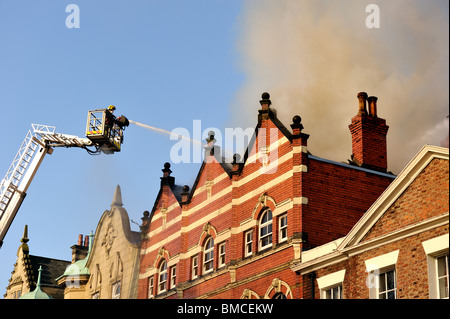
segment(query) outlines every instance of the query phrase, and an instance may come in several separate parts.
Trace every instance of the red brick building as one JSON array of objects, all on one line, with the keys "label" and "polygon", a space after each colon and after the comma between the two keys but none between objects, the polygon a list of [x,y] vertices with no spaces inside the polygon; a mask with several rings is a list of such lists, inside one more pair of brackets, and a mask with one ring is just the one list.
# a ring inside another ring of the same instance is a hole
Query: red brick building
[{"label": "red brick building", "polygon": [[309,135],[304,133],[300,116],[294,116],[291,131],[281,123],[271,105],[270,95],[264,92],[254,134],[243,157],[235,156],[233,163],[223,163],[220,147],[215,144],[213,132],[207,142],[205,158],[192,189],[176,185],[168,162],[164,165],[161,187],[150,216],[143,218],[144,239],[142,243],[139,275],[138,298],[304,298],[310,294],[309,280],[294,268],[299,265],[303,252],[344,237],[395,178],[387,169],[386,135],[388,130],[385,120],[377,117],[376,98],[363,93],[358,94],[359,108],[349,127],[352,138],[353,158],[345,164],[310,155],[307,143]]},{"label": "red brick building", "polygon": [[449,298],[449,177],[448,148],[426,145],[404,169],[396,179],[370,208],[346,236],[329,243],[302,253],[301,262],[297,261],[290,268],[303,276],[304,298],[393,299],[438,299]]}]

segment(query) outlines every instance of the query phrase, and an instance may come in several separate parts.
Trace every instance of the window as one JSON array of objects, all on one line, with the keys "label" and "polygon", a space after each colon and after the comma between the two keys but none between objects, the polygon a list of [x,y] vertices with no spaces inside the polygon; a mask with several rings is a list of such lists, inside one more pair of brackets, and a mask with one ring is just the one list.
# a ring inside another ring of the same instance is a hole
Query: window
[{"label": "window", "polygon": [[342,285],[341,285],[334,287],[324,290],[324,299],[342,299]]},{"label": "window", "polygon": [[378,299],[396,299],[396,278],[395,269],[379,274],[379,284]]},{"label": "window", "polygon": [[284,293],[280,292],[276,293],[272,298],[273,299],[287,299],[286,295]]},{"label": "window", "polygon": [[113,284],[112,289],[112,299],[120,299],[121,287],[121,283],[120,281]]},{"label": "window", "polygon": [[343,299],[343,283],[345,278],[345,274],[346,270],[345,269],[317,278],[317,282],[320,292],[320,299]]},{"label": "window", "polygon": [[203,264],[203,268],[204,273],[207,273],[213,270],[214,254],[214,241],[212,237],[210,237],[206,242],[204,247]]},{"label": "window", "polygon": [[225,260],[226,252],[225,247],[226,249],[225,243],[221,243],[218,248],[219,252],[219,267],[225,266]]},{"label": "window", "polygon": [[176,266],[173,266],[171,269],[171,275],[170,288],[174,288],[176,285]]},{"label": "window", "polygon": [[272,211],[270,210],[266,210],[262,215],[261,217],[259,229],[259,250],[270,247],[272,243]]},{"label": "window", "polygon": [[449,234],[445,234],[428,240],[421,243],[427,256],[428,274],[429,296],[430,299],[449,299],[449,266],[448,262],[449,252]]},{"label": "window", "polygon": [[166,287],[167,281],[167,263],[164,259],[161,263],[159,270],[159,278],[158,293],[161,293],[166,291],[167,289],[167,285]]},{"label": "window", "polygon": [[438,298],[443,299],[449,299],[449,254],[447,253],[446,255],[439,257],[436,259],[437,265],[437,271],[438,291],[439,293]]},{"label": "window", "polygon": [[279,242],[282,242],[287,240],[287,214],[283,214],[285,215],[280,216],[279,221]]},{"label": "window", "polygon": [[150,278],[149,276],[148,297],[149,299],[154,297],[154,278],[152,275]]},{"label": "window", "polygon": [[252,255],[253,236],[253,232],[252,230],[245,232],[245,249],[244,256],[247,257]]},{"label": "window", "polygon": [[365,261],[368,276],[366,282],[369,289],[369,299],[397,299],[396,274],[395,268],[398,258],[399,250],[397,250],[392,252],[369,259]]},{"label": "window", "polygon": [[194,279],[198,277],[198,256],[194,256],[191,261],[192,269],[192,274],[191,279]]},{"label": "window", "polygon": [[99,292],[95,292],[97,293],[92,294],[91,299],[99,299]]}]

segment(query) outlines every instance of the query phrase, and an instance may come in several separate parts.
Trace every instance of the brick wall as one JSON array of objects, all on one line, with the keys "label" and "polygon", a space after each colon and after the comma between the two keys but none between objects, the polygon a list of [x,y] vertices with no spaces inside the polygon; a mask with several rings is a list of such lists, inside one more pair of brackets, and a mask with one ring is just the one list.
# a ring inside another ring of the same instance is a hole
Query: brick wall
[{"label": "brick wall", "polygon": [[[168,252],[169,266],[177,265],[177,289],[159,296],[165,298],[240,298],[246,288],[262,298],[268,292],[270,298],[277,292],[288,293],[289,297],[301,298],[305,288],[301,278],[290,269],[290,262],[296,258],[295,252],[301,244],[306,248],[316,246],[345,235],[392,180],[390,176],[354,166],[324,160],[308,155],[307,150],[308,135],[302,132],[301,118],[294,118],[293,134],[277,119],[275,113],[267,106],[271,104],[267,96],[262,100],[263,109],[259,111],[257,131],[258,135],[249,146],[247,160],[244,165],[234,165],[235,171],[231,172],[222,164],[217,162],[217,147],[215,156],[208,156],[200,170],[189,201],[178,203],[173,189],[167,185],[163,186],[154,209],[151,224],[141,250],[140,275],[138,298],[147,298],[148,276],[155,276],[155,287],[157,283],[157,268],[153,267],[162,247]],[[267,209],[272,209],[272,245],[259,252],[259,226],[261,214]],[[206,275],[201,273],[205,240],[209,237],[214,238],[214,270]],[[288,226],[288,239],[281,243],[278,232],[279,219],[282,214],[287,214]],[[244,232],[253,230],[252,256],[244,256]],[[226,267],[218,267],[218,246],[221,242],[226,244]],[[193,256],[198,256],[199,277],[192,280],[192,266],[191,261]],[[259,159],[264,152],[268,152],[268,164]],[[161,215],[165,210],[166,226]],[[208,147],[214,147],[210,138]],[[305,244],[306,234],[308,232],[308,240]]]}]

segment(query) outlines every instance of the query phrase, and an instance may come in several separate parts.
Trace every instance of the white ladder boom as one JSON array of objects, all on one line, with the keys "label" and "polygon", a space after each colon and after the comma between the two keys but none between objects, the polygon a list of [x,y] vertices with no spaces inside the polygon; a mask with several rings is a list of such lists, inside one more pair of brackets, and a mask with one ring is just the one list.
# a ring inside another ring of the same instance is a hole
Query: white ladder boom
[{"label": "white ladder boom", "polygon": [[0,185],[0,248],[6,234],[22,203],[26,195],[26,192],[40,165],[46,154],[52,154],[54,147],[78,147],[83,148],[89,151],[86,147],[95,145],[88,139],[84,138],[80,138],[76,136],[55,133],[55,127],[51,126],[32,124],[32,128],[26,136],[10,167]]}]

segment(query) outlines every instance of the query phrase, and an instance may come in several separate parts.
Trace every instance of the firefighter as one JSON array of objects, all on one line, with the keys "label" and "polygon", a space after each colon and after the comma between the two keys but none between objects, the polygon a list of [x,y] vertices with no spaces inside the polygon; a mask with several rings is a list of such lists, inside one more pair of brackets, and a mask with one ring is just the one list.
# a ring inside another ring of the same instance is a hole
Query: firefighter
[{"label": "firefighter", "polygon": [[106,112],[106,116],[105,123],[108,128],[112,128],[115,122],[115,117],[113,114],[116,108],[114,105],[110,105],[107,109]]}]

